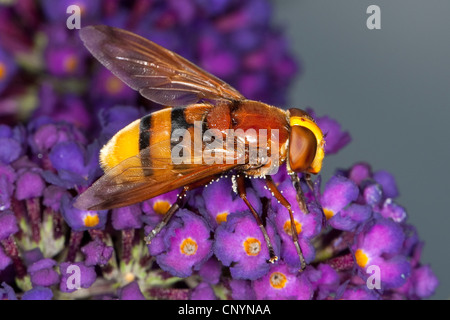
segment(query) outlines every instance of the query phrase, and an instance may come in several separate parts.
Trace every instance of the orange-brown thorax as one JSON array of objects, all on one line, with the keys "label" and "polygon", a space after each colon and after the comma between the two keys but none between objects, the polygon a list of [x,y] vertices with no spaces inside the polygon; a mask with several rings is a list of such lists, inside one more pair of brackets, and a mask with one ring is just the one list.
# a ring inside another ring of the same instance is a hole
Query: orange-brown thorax
[{"label": "orange-brown thorax", "polygon": [[[258,150],[261,148],[267,148],[267,157],[264,159],[258,159],[260,163],[249,162],[246,158],[246,164],[240,168],[248,175],[259,176],[264,175],[269,172],[272,165],[277,166],[281,165],[286,159],[286,154],[287,142],[289,135],[289,126],[286,111],[260,102],[249,100],[244,100],[233,103],[225,103],[217,106],[208,112],[206,119],[206,124],[208,129],[217,129],[224,132],[228,129],[234,130],[234,133],[243,132],[243,136],[246,145],[252,144]],[[271,150],[274,142],[277,146],[278,150]],[[272,163],[272,159],[278,159],[277,163]],[[273,154],[270,152],[276,152],[279,154]],[[262,138],[263,134],[267,138]]]}]

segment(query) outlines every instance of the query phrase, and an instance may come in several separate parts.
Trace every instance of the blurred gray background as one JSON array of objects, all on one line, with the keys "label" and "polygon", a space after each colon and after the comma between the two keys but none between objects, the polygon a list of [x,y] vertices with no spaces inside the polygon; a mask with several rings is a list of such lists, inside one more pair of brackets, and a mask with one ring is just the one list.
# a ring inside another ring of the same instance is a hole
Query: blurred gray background
[{"label": "blurred gray background", "polygon": [[[430,264],[441,282],[433,299],[450,299],[450,278],[447,274],[450,269],[450,174],[450,136],[449,132],[450,112],[450,0],[398,0],[394,1],[334,0],[274,0],[275,23],[284,28],[290,42],[293,53],[301,60],[303,71],[291,89],[289,100],[294,107],[312,107],[320,117],[326,114],[338,120],[345,130],[350,131],[353,141],[336,155],[327,157],[324,164],[324,178],[328,179],[336,168],[347,168],[357,161],[369,161],[374,170],[386,169],[395,175],[400,194],[398,202],[407,209],[410,223],[416,226],[420,237],[425,243],[422,258],[423,263]],[[366,21],[369,16],[366,12],[368,5],[378,5],[381,10],[381,30],[369,30],[366,26]]]}]

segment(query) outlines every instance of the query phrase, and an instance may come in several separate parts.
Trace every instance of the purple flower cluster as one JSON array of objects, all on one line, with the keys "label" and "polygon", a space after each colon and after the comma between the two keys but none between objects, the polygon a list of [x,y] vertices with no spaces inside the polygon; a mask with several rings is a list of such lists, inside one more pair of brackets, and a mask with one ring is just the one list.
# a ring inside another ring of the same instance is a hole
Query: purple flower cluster
[{"label": "purple flower cluster", "polygon": [[[307,193],[309,213],[305,213],[297,206],[296,195],[286,174],[282,171],[275,177],[284,196],[293,206],[295,222],[301,248],[308,265],[304,273],[297,272],[300,265],[292,239],[289,215],[286,209],[272,198],[267,214],[266,229],[281,260],[272,265],[267,263],[269,257],[263,236],[251,214],[242,204],[230,188],[228,180],[223,179],[202,189],[190,203],[199,211],[201,218],[197,217],[197,228],[208,222],[215,238],[196,236],[193,226],[186,234],[185,227],[178,226],[179,233],[174,233],[172,240],[181,243],[182,239],[193,239],[207,243],[214,239],[212,250],[214,256],[210,258],[211,252],[205,253],[198,252],[197,263],[194,267],[181,255],[178,246],[171,266],[159,264],[163,269],[178,268],[172,275],[189,266],[189,275],[197,270],[203,281],[194,290],[192,296],[198,299],[210,299],[212,292],[210,286],[217,288],[219,274],[228,294],[227,298],[240,299],[420,299],[431,296],[439,282],[429,267],[420,264],[420,254],[423,246],[414,227],[406,223],[406,210],[394,201],[398,193],[393,175],[385,171],[372,172],[369,164],[357,163],[348,170],[339,170],[326,184],[320,193],[320,179],[316,180],[315,190]],[[255,192],[256,207],[261,208],[268,191],[260,187],[260,181],[256,181],[250,191]],[[329,132],[338,136],[341,132]],[[166,239],[168,234],[158,237]]]},{"label": "purple flower cluster", "polygon": [[[342,250],[342,242],[346,243],[346,250],[352,258],[352,274],[348,276],[345,286],[338,291],[344,299],[350,298],[363,299],[420,299],[428,297],[434,292],[438,283],[436,276],[432,273],[430,267],[421,265],[419,261],[423,243],[419,240],[416,229],[406,222],[407,216],[405,208],[398,204],[395,199],[399,195],[394,177],[388,172],[384,171],[372,172],[371,166],[366,163],[357,163],[348,170],[340,170],[325,186],[321,199],[322,207],[328,224],[335,231],[340,229],[340,234],[327,245],[321,244],[322,249],[334,253]],[[427,274],[422,285],[428,289],[424,290],[417,284],[417,277],[423,272]],[[334,258],[337,268],[341,269],[345,265],[344,257]],[[335,266],[334,262],[330,265]]]},{"label": "purple flower cluster", "polygon": [[[264,237],[254,218],[243,201],[233,190],[230,175],[187,194],[185,208],[181,208],[150,244],[146,246],[143,239],[161,220],[164,214],[176,200],[180,190],[175,190],[135,205],[108,211],[84,211],[73,207],[74,198],[88,187],[100,174],[98,162],[93,159],[98,150],[98,141],[87,143],[87,138],[71,124],[46,118],[37,118],[26,126],[1,126],[5,138],[16,142],[5,146],[11,150],[17,146],[17,158],[3,158],[0,167],[2,173],[0,227],[0,279],[4,281],[2,294],[11,298],[18,289],[21,299],[70,297],[77,298],[79,288],[95,291],[96,283],[108,280],[120,285],[119,292],[112,289],[101,298],[140,299],[146,297],[176,299],[419,299],[432,296],[438,281],[429,266],[420,264],[420,256],[423,245],[414,227],[408,224],[406,210],[396,202],[398,192],[394,177],[386,171],[373,172],[367,163],[357,163],[347,170],[340,170],[326,182],[322,191],[320,176],[316,179],[312,190],[304,183],[303,187],[309,213],[303,212],[298,205],[294,189],[283,165],[273,178],[279,189],[291,204],[300,246],[308,266],[299,273],[300,263],[292,238],[291,221],[287,210],[271,196],[262,179],[250,179],[246,187],[248,198],[263,220],[278,260],[275,264],[268,263],[269,253]],[[104,136],[124,120],[143,112],[137,108],[120,106],[101,112],[102,126],[100,136]],[[326,136],[348,138],[337,126],[330,125]],[[318,121],[325,126],[330,119],[318,117]],[[336,139],[336,146],[347,144]],[[338,152],[340,147],[336,147],[329,152]],[[18,287],[11,287],[14,278]],[[81,275],[76,283],[75,274]]]},{"label": "purple flower cluster", "polygon": [[[368,164],[359,163],[346,170],[339,170],[322,188],[320,176],[315,179],[313,191],[302,182],[309,213],[303,212],[298,205],[295,191],[284,167],[272,178],[291,205],[301,250],[308,265],[303,272],[299,272],[300,263],[292,237],[292,227],[288,211],[273,198],[262,179],[247,180],[247,198],[260,215],[279,260],[273,264],[267,262],[270,256],[263,234],[245,203],[233,191],[230,175],[187,194],[184,205],[148,246],[142,239],[160,222],[181,191],[175,190],[138,204],[113,210],[93,211],[80,210],[73,207],[74,199],[91,185],[102,173],[98,163],[98,154],[101,147],[115,132],[149,112],[155,106],[143,100],[98,64],[92,64],[75,31],[66,29],[66,9],[73,1],[44,0],[19,2],[0,8],[0,231],[0,299],[145,299],[420,299],[432,296],[438,282],[430,267],[421,264],[420,257],[423,246],[414,227],[407,223],[406,209],[396,202],[398,192],[394,177],[386,171],[373,172]],[[188,58],[233,85],[247,97],[283,105],[286,90],[297,70],[283,36],[270,26],[271,11],[267,1],[203,1],[139,1],[125,4],[120,1],[80,1],[83,24],[107,24],[135,31]],[[326,137],[326,154],[334,154],[350,142],[350,137],[333,118],[315,116]]]}]

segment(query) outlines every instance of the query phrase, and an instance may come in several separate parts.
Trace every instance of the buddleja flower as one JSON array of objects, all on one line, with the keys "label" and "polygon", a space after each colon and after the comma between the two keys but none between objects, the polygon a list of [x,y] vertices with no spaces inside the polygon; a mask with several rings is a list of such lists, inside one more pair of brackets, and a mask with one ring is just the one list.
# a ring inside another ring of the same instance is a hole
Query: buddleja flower
[{"label": "buddleja flower", "polygon": [[181,277],[186,277],[192,274],[193,270],[198,270],[202,264],[208,260],[212,254],[212,239],[210,239],[210,228],[203,219],[184,209],[178,212],[173,220],[168,227],[163,230],[149,246],[149,250],[152,255],[156,256],[156,260],[160,267],[174,275]]},{"label": "buddleja flower", "polygon": [[[270,258],[268,249],[261,231],[251,213],[247,211],[243,213],[237,213],[229,216],[226,222],[222,223],[215,231],[214,253],[224,266],[230,266],[230,270],[231,274],[234,279],[242,279],[255,280],[268,272],[270,266],[267,262]],[[275,253],[279,254],[279,245],[272,225],[269,221],[266,226],[268,235],[273,241]]]},{"label": "buddleja flower", "polygon": [[[247,97],[280,106],[284,104],[287,90],[298,69],[283,35],[271,25],[271,7],[267,0],[181,1],[77,1],[44,0],[40,1],[11,1],[0,10],[0,299],[46,300],[51,299],[256,299],[419,299],[431,297],[439,283],[431,268],[421,263],[422,243],[415,228],[408,223],[407,210],[396,200],[399,192],[393,175],[384,170],[373,172],[369,164],[361,162],[340,170],[322,185],[320,176],[313,181],[312,191],[306,183],[301,183],[309,213],[301,211],[285,166],[272,178],[292,207],[295,227],[292,228],[288,210],[273,198],[263,179],[251,179],[246,186],[247,197],[263,222],[278,260],[272,264],[266,262],[270,257],[265,238],[252,213],[232,188],[231,173],[180,198],[180,190],[174,190],[138,204],[111,210],[80,210],[73,207],[73,201],[103,173],[98,162],[99,150],[118,130],[160,107],[141,97],[93,60],[82,45],[77,31],[66,28],[66,8],[74,3],[80,6],[82,24],[106,24],[134,31],[184,56],[234,86]],[[310,111],[326,136],[325,152],[329,155],[336,153],[350,142],[350,136],[332,117],[316,115]],[[164,215],[176,202],[183,205],[149,245],[143,238],[163,220]],[[297,234],[301,250],[308,266],[299,273],[300,261],[292,237],[293,228]],[[379,281],[374,280],[374,267],[379,269]]]},{"label": "buddleja flower", "polygon": [[312,286],[305,273],[299,274],[295,271],[291,272],[285,264],[280,263],[280,264],[273,266],[267,274],[259,279],[254,281],[253,286],[257,299],[272,300],[286,299],[291,300],[308,300],[312,298],[313,291]]},{"label": "buddleja flower", "polygon": [[354,253],[357,265],[365,271],[367,267],[373,265],[379,267],[380,271],[380,279],[385,289],[398,287],[404,284],[410,275],[411,267],[405,256],[401,255],[400,251],[404,242],[404,234],[400,226],[396,224],[391,219],[379,219],[365,231],[360,233],[352,249]]}]

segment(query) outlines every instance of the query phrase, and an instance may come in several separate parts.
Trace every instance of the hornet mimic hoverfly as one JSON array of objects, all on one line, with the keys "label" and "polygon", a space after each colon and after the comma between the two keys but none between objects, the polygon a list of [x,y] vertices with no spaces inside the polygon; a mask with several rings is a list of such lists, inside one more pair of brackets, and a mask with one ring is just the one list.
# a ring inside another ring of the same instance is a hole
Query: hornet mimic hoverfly
[{"label": "hornet mimic hoverfly", "polygon": [[[303,271],[306,265],[299,243],[290,203],[283,196],[270,176],[271,172],[284,162],[297,194],[297,199],[300,207],[307,214],[307,208],[297,173],[301,173],[308,185],[312,188],[310,174],[317,174],[321,169],[324,152],[324,136],[314,121],[306,112],[299,109],[285,110],[256,101],[248,100],[231,86],[178,55],[152,42],[125,30],[104,26],[88,26],[80,30],[80,36],[88,50],[107,68],[122,81],[149,100],[167,107],[136,120],[118,132],[100,151],[100,163],[105,173],[75,201],[75,207],[86,210],[98,210],[116,208],[137,203],[176,189],[183,188],[177,200],[169,209],[160,223],[145,237],[148,244],[183,204],[183,198],[189,190],[207,184],[228,172],[233,174],[233,188],[246,204],[256,220],[264,236],[270,255],[270,263],[278,260],[260,216],[246,197],[245,177],[264,177],[268,188],[280,203],[289,211],[293,238]],[[221,144],[208,143],[205,137],[196,140],[195,130],[203,134],[214,129],[228,141],[233,148],[229,150]],[[174,150],[184,140],[193,143],[182,151],[189,156],[178,162],[174,161]],[[266,152],[264,158],[257,153],[251,162],[251,146],[255,145]],[[265,144],[258,141],[260,130],[266,130]],[[219,155],[226,157],[226,161],[210,161]],[[245,133],[239,136],[229,134],[232,130]]]}]

